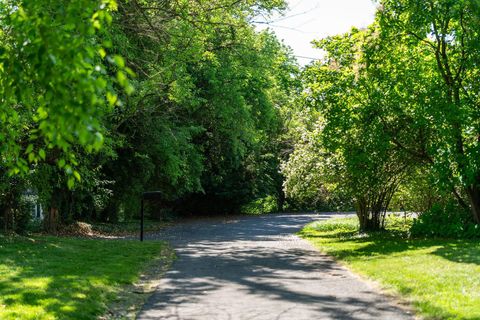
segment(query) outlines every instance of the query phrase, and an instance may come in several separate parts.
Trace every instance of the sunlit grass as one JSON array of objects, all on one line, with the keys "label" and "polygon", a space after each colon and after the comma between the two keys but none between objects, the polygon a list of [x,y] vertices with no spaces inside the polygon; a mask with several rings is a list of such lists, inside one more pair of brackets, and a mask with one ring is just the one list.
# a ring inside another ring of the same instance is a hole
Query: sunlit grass
[{"label": "sunlit grass", "polygon": [[427,318],[438,319],[480,319],[480,242],[473,240],[426,239],[409,239],[401,222],[397,220],[394,225],[389,227],[391,232],[376,233],[367,235],[358,233],[356,219],[352,218],[346,218],[313,223],[302,230],[301,235],[310,240],[322,251],[335,257],[357,272],[380,282],[386,289],[399,294],[410,300],[419,313]]},{"label": "sunlit grass", "polygon": [[116,298],[116,293],[122,285],[133,283],[138,279],[139,272],[151,260],[163,253],[167,246],[162,242],[141,242],[118,240],[86,240],[48,237],[38,237],[33,239],[21,238],[0,238],[0,319],[93,319],[105,312],[107,303]]}]

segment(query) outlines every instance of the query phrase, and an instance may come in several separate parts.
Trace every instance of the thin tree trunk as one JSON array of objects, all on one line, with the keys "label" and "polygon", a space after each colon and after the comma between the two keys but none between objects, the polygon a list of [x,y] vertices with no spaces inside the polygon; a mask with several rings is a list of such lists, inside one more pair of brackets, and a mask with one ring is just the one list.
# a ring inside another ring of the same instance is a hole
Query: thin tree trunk
[{"label": "thin tree trunk", "polygon": [[277,208],[278,212],[282,212],[284,211],[285,199],[285,192],[284,194],[283,189],[280,189],[278,193],[277,200]]},{"label": "thin tree trunk", "polygon": [[46,216],[44,223],[45,230],[49,233],[56,234],[58,230],[59,218],[59,214],[60,198],[61,190],[57,189],[54,189],[50,202],[50,207]]},{"label": "thin tree trunk", "polygon": [[5,205],[3,213],[4,217],[4,229],[5,233],[13,229],[13,216],[12,218],[13,210],[12,206],[13,200],[13,195],[10,191],[6,193],[5,200]]},{"label": "thin tree trunk", "polygon": [[11,213],[11,210],[8,204],[4,209],[4,213],[3,211],[4,217],[3,221],[4,223],[4,231],[6,234],[9,230],[10,220]]}]

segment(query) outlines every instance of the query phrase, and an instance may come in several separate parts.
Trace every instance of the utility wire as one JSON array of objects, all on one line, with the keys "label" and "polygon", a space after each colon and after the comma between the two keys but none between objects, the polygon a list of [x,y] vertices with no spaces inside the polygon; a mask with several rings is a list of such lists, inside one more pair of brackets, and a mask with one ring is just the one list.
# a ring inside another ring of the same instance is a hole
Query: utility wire
[{"label": "utility wire", "polygon": [[271,24],[271,22],[253,21],[252,22],[252,23],[257,24],[263,24],[273,28],[276,28],[285,29],[297,32],[304,34],[316,34],[316,32],[309,32],[298,29],[295,28],[278,25]]},{"label": "utility wire", "polygon": [[291,11],[298,7],[304,0],[300,0],[296,2],[293,6],[288,8],[289,11]]},{"label": "utility wire", "polygon": [[[310,9],[298,13],[294,13],[290,15],[285,16],[281,16],[275,19],[276,18],[274,18],[270,20],[262,14],[260,13],[265,21],[252,21],[253,23],[262,24],[269,24],[276,23],[281,21],[288,20],[288,19],[304,15],[309,13],[319,8],[319,3],[316,3],[318,4],[314,7]],[[294,7],[289,9],[288,11],[291,11],[296,7],[304,1],[299,1]]]},{"label": "utility wire", "polygon": [[320,61],[321,59],[322,58],[317,58],[304,56],[298,55],[294,55],[294,57],[306,59],[317,61]]},{"label": "utility wire", "polygon": [[306,10],[302,12],[297,13],[287,16],[281,17],[277,19],[272,21],[272,22],[276,23],[277,22],[286,20],[291,18],[296,17],[307,14],[313,11],[318,9],[319,7],[318,3],[316,6],[308,10]]}]

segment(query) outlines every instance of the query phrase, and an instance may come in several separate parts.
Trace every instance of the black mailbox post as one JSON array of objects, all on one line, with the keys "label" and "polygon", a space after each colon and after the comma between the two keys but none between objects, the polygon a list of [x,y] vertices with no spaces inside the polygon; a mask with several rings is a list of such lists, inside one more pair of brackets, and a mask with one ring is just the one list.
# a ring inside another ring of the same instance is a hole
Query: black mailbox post
[{"label": "black mailbox post", "polygon": [[144,241],[144,201],[147,200],[151,200],[160,199],[161,195],[161,191],[148,191],[150,192],[145,192],[142,194],[141,205],[141,216],[140,235],[140,241]]}]

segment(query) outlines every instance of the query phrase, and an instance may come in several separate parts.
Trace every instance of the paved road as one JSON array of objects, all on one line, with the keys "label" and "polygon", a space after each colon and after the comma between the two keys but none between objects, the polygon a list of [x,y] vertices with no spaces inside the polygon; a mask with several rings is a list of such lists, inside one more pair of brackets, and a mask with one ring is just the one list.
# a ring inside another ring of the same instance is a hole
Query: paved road
[{"label": "paved road", "polygon": [[286,319],[290,320],[333,319],[371,319],[394,320],[414,319],[410,315],[398,308],[387,298],[324,255],[319,254],[308,242],[292,235],[304,225],[314,220],[331,218],[331,215],[297,214],[234,218],[229,220],[215,219],[200,220],[176,225],[161,233],[149,237],[169,240],[176,248],[178,258],[156,291],[143,308],[137,319],[206,320],[236,320],[251,319],[255,320]]}]

